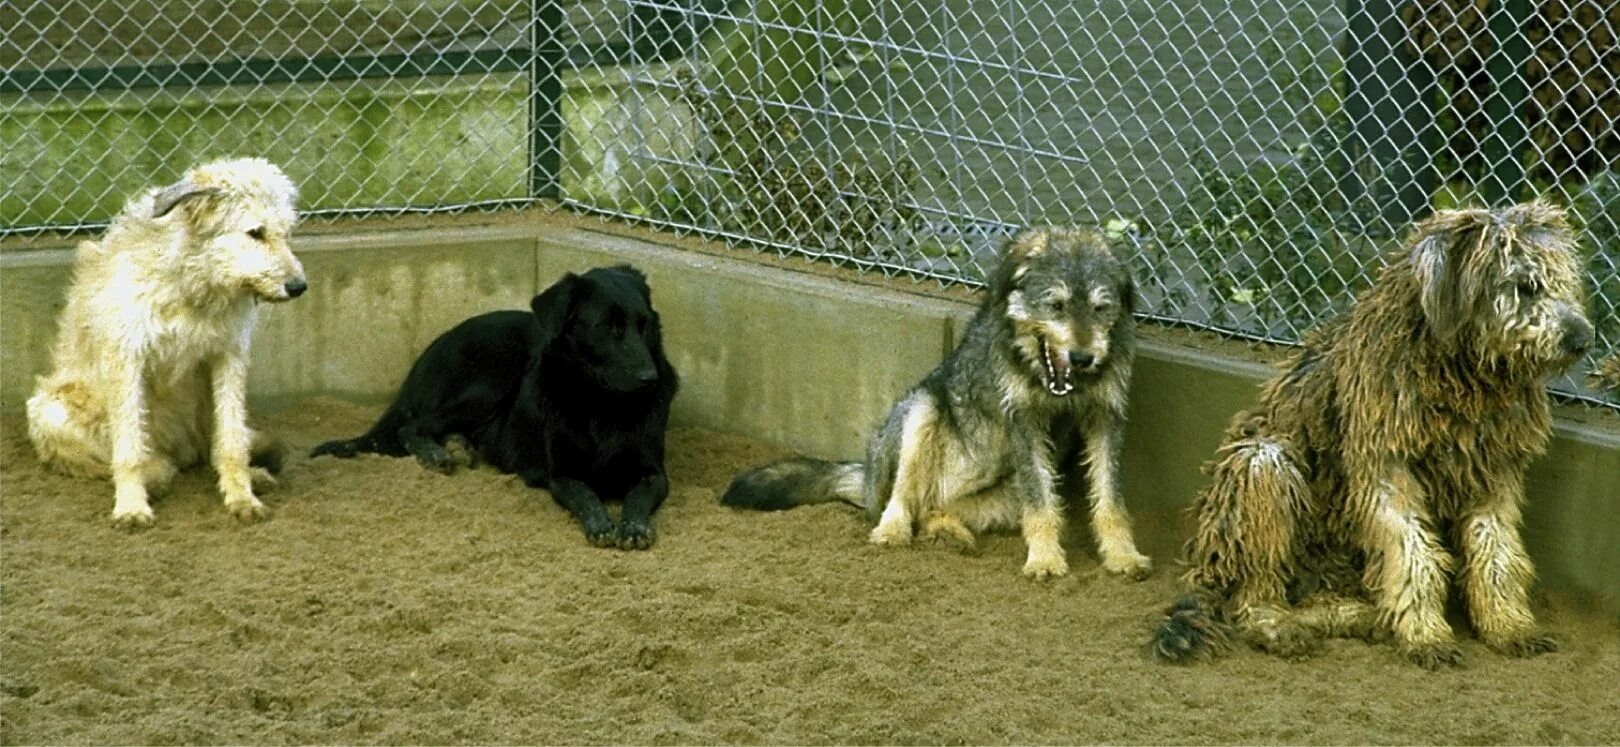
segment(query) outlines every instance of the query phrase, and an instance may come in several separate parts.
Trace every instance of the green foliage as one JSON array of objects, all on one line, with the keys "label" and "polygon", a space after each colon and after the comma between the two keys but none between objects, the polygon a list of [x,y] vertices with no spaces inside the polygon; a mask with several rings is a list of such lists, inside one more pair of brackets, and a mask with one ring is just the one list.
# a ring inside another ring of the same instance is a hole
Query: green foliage
[{"label": "green foliage", "polygon": [[890,250],[894,243],[891,233],[911,225],[917,217],[911,204],[919,175],[917,164],[908,155],[897,156],[850,147],[829,156],[817,152],[805,143],[793,112],[763,104],[757,96],[739,96],[722,87],[706,88],[693,73],[682,76],[682,97],[709,135],[702,157],[710,180],[712,198],[703,202],[692,195],[672,196],[659,204],[673,211],[663,217],[689,218],[706,213],[718,217],[722,228],[752,237],[859,257],[871,257]]}]

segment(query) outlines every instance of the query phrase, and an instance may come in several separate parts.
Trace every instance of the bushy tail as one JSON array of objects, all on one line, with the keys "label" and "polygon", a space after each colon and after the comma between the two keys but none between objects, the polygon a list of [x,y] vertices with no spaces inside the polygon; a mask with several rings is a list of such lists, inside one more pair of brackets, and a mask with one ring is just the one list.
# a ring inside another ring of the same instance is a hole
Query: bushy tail
[{"label": "bushy tail", "polygon": [[1166,611],[1155,631],[1150,647],[1154,655],[1162,661],[1180,664],[1213,657],[1229,648],[1234,637],[1234,628],[1223,618],[1221,607],[1224,600],[1219,594],[1208,590],[1198,590],[1178,598]]},{"label": "bushy tail", "polygon": [[803,505],[842,501],[858,508],[866,508],[863,496],[864,468],[861,462],[834,462],[800,457],[786,459],[746,472],[734,479],[720,500],[723,505],[765,511],[784,510]]}]

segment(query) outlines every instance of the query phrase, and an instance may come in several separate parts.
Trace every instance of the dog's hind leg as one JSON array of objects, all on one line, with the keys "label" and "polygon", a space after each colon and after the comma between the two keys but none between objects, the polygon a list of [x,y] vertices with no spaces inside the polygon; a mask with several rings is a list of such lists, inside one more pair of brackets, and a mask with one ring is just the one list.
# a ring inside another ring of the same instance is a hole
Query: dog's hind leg
[{"label": "dog's hind leg", "polygon": [[1328,638],[1356,638],[1373,641],[1388,637],[1388,629],[1382,625],[1376,607],[1366,600],[1336,593],[1322,592],[1310,596],[1300,602],[1295,611],[1301,624]]},{"label": "dog's hind leg", "polygon": [[1257,648],[1290,659],[1311,654],[1320,644],[1319,636],[1294,614],[1286,600],[1286,584],[1294,566],[1295,540],[1309,502],[1309,484],[1286,446],[1273,438],[1258,436],[1223,445],[1217,462],[1211,467],[1212,481],[1197,503],[1198,531],[1188,542],[1188,557],[1192,564],[1185,577],[1194,587],[1231,590],[1228,609],[1242,636]]},{"label": "dog's hind leg", "polygon": [[[884,452],[878,456],[894,459],[894,475],[890,492],[886,495],[868,496],[884,506],[878,522],[869,537],[871,543],[884,546],[907,545],[913,537],[915,517],[933,504],[932,496],[937,492],[936,415],[932,398],[924,392],[916,392],[896,406],[873,449]],[[881,470],[872,469],[866,478],[870,481],[882,481]]]},{"label": "dog's hind leg", "polygon": [[1136,549],[1129,516],[1119,496],[1117,485],[1119,442],[1123,424],[1111,417],[1104,416],[1085,431],[1085,459],[1088,470],[1088,491],[1093,529],[1103,567],[1110,572],[1138,580],[1147,578],[1152,572],[1152,561]]}]

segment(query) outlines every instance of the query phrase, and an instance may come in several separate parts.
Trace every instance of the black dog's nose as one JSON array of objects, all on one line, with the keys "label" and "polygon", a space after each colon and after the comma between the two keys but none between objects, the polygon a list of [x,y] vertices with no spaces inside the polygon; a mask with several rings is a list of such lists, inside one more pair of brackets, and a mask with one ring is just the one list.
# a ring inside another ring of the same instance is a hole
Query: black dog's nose
[{"label": "black dog's nose", "polygon": [[296,278],[285,283],[284,288],[289,298],[295,298],[303,294],[308,288],[307,282],[302,278]]},{"label": "black dog's nose", "polygon": [[1093,355],[1088,352],[1080,351],[1071,351],[1068,355],[1069,361],[1072,367],[1080,369],[1088,369],[1093,365],[1096,359]]},{"label": "black dog's nose", "polygon": [[647,368],[637,373],[637,379],[639,383],[645,385],[655,383],[659,378],[659,374],[656,368]]}]

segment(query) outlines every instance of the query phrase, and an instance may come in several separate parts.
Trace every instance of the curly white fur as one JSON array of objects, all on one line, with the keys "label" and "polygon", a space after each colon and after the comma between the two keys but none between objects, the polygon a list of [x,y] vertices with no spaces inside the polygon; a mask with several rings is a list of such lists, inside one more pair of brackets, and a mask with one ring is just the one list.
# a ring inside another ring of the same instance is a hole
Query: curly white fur
[{"label": "curly white fur", "polygon": [[154,520],[147,492],[161,488],[179,470],[207,457],[216,468],[226,508],[241,519],[261,518],[267,512],[254,493],[254,481],[269,482],[269,474],[248,464],[254,435],[247,427],[245,397],[249,347],[258,301],[285,301],[307,288],[302,267],[287,243],[296,219],[296,187],[275,165],[258,158],[216,161],[193,169],[177,184],[147,190],[129,203],[100,241],[80,243],[53,354],[53,371],[39,379],[27,406],[30,439],[43,462],[66,473],[90,477],[111,477],[115,486],[114,523],[123,526],[149,526]]}]

